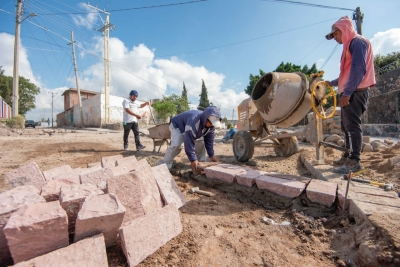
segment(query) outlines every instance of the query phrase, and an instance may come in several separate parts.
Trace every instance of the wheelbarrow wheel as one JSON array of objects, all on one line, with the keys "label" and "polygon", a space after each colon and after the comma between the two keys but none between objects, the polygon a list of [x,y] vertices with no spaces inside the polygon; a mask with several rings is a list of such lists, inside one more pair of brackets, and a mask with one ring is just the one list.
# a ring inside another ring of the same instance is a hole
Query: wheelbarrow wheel
[{"label": "wheelbarrow wheel", "polygon": [[282,157],[288,157],[298,152],[298,142],[296,137],[294,136],[292,137],[291,137],[279,139],[278,140],[280,144],[279,146],[275,146],[274,149],[275,152],[277,156]]},{"label": "wheelbarrow wheel", "polygon": [[252,158],[254,153],[254,142],[252,137],[250,133],[246,131],[239,131],[234,135],[233,142],[233,151],[235,156],[238,161],[242,162],[246,162]]}]

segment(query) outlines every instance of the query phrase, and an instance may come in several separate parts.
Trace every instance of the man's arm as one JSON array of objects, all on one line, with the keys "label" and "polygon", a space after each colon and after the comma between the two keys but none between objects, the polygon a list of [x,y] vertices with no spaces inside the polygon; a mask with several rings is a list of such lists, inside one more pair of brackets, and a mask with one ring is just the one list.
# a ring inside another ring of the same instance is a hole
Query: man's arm
[{"label": "man's arm", "polygon": [[150,103],[148,102],[146,102],[142,104],[141,103],[140,108],[146,107],[144,106],[148,105],[150,106]]}]

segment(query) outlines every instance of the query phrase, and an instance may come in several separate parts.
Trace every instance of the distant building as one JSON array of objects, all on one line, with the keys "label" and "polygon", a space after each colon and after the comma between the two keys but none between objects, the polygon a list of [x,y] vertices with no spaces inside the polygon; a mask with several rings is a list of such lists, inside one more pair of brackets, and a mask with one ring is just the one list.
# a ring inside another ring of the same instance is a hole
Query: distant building
[{"label": "distant building", "polygon": [[[100,127],[105,124],[105,95],[101,93],[87,90],[80,90],[81,94],[82,104],[83,121],[85,127]],[[58,114],[57,115],[57,125],[60,127],[67,125],[73,126],[77,125],[81,125],[77,90],[75,88],[71,88],[63,92],[64,100],[64,111]],[[123,110],[122,103],[125,98],[122,97],[110,95],[110,108],[109,106],[110,119],[109,123],[122,123],[123,115]],[[144,123],[148,123],[150,116],[150,111],[147,105],[141,111],[143,115],[146,111],[146,115],[142,120]],[[137,100],[139,104],[145,103],[143,101]]]},{"label": "distant building", "polygon": [[0,96],[0,118],[7,119],[12,117],[11,112],[11,108]]}]

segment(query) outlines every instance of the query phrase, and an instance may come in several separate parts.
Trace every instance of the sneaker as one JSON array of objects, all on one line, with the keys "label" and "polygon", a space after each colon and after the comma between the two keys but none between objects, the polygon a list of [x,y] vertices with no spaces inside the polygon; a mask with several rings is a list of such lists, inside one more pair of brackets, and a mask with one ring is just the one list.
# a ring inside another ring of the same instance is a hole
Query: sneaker
[{"label": "sneaker", "polygon": [[358,160],[348,158],[346,162],[346,163],[339,167],[335,168],[334,168],[333,172],[343,174],[348,174],[350,171],[354,173],[359,171],[363,168],[362,167],[359,161],[356,161]]},{"label": "sneaker", "polygon": [[342,156],[340,159],[336,160],[335,160],[332,162],[334,166],[340,166],[344,165],[347,161],[348,157]]},{"label": "sneaker", "polygon": [[144,146],[140,144],[136,147],[137,151],[144,149],[146,146]]},{"label": "sneaker", "polygon": [[124,145],[124,149],[125,151],[128,150],[128,145]]}]

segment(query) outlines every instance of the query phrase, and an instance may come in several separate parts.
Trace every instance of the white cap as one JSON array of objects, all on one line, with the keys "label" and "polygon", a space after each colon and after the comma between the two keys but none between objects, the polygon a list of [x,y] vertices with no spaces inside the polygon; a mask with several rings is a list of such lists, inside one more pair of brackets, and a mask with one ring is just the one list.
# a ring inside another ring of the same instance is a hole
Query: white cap
[{"label": "white cap", "polygon": [[208,119],[213,125],[215,128],[219,128],[221,127],[220,120],[218,117],[211,115],[213,116],[209,116]]}]

